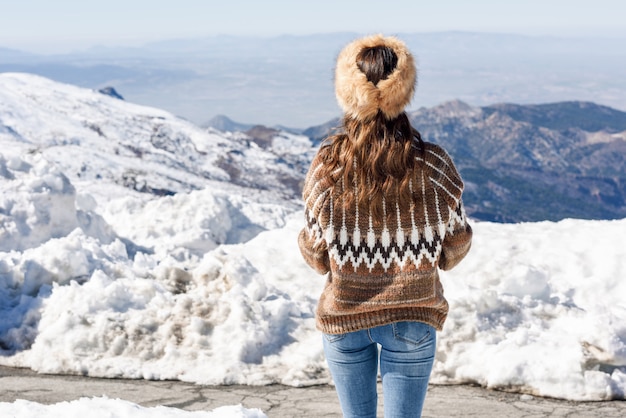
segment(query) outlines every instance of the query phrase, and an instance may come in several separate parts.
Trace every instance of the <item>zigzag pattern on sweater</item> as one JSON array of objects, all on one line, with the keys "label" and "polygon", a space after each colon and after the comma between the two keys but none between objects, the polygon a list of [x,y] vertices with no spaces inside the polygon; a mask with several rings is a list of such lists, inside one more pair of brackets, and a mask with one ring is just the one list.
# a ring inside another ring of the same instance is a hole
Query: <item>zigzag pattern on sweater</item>
[{"label": "zigzag pattern on sweater", "polygon": [[331,228],[327,229],[326,239],[329,249],[329,254],[341,270],[346,265],[353,268],[355,272],[361,265],[365,265],[370,271],[379,263],[385,271],[395,264],[402,270],[409,261],[417,268],[423,263],[435,264],[442,250],[442,243],[446,229],[452,231],[455,224],[464,222],[465,216],[464,211],[460,205],[455,211],[451,211],[454,215],[448,225],[441,223],[433,227],[427,224],[421,232],[415,225],[408,233],[399,228],[393,232],[384,227],[379,237],[371,228],[365,234],[361,234],[360,230],[356,229],[350,234],[344,226],[338,232]]},{"label": "zigzag pattern on sweater", "polygon": [[342,243],[340,238],[336,237],[330,244],[330,254],[341,269],[349,261],[355,272],[361,264],[365,264],[370,271],[375,267],[376,263],[380,263],[384,270],[389,269],[394,262],[402,269],[409,259],[416,267],[420,265],[425,257],[433,264],[441,250],[441,238],[438,233],[430,233],[431,239],[426,238],[427,233],[420,237],[413,233],[410,240],[405,241],[401,230],[398,230],[398,239],[387,241],[389,234],[388,230],[383,232],[383,240],[360,240],[359,245],[355,245],[351,242]]}]

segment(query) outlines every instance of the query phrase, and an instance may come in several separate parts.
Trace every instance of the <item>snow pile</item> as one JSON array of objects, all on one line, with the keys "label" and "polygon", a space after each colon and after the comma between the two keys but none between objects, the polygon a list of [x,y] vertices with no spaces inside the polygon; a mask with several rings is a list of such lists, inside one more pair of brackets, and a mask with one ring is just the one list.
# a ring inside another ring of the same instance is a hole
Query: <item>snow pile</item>
[{"label": "snow pile", "polygon": [[190,412],[162,406],[146,408],[127,401],[110,399],[105,398],[82,398],[78,400],[69,402],[63,402],[51,405],[44,405],[37,403],[23,400],[19,400],[12,403],[0,403],[0,415],[16,418],[38,418],[42,417],[53,418],[82,418],[86,416],[93,418],[107,418],[111,417],[122,418],[266,418],[267,416],[258,409],[248,409],[241,406],[229,406],[221,407],[209,412],[201,411]]},{"label": "snow pile", "polygon": [[264,230],[273,229],[284,225],[284,218],[294,211],[280,203],[264,202],[260,197],[257,201],[252,197],[253,191],[245,191],[246,196],[230,193],[206,189],[152,200],[139,199],[132,197],[123,198],[112,201],[103,212],[104,219],[113,226],[118,234],[130,240],[137,245],[150,249],[163,257],[171,255],[179,249],[198,255],[214,249],[219,245],[245,242]]},{"label": "snow pile", "polygon": [[[305,265],[295,242],[303,221],[302,209],[273,189],[252,189],[212,180],[200,189],[182,190],[172,196],[142,193],[124,188],[108,177],[76,177],[73,166],[106,160],[111,173],[125,164],[139,166],[144,160],[99,159],[89,154],[46,152],[23,148],[24,136],[5,126],[0,133],[0,336],[0,365],[26,367],[46,373],[77,373],[91,376],[181,380],[207,384],[265,384],[312,385],[331,381],[322,352],[321,337],[314,324],[314,311],[325,280]],[[469,256],[455,269],[441,275],[452,310],[439,340],[432,383],[474,383],[500,389],[575,400],[626,399],[626,272],[625,221],[566,221],[511,225],[475,223],[475,240]],[[178,163],[145,173],[147,184],[161,184],[163,172],[185,177],[187,169]],[[38,130],[37,120],[31,120],[33,133]],[[0,113],[3,121],[16,114]],[[284,138],[276,146],[287,147]],[[80,156],[83,162],[66,160]]]},{"label": "snow pile", "polygon": [[558,223],[545,222],[513,225],[480,223],[476,225],[476,234],[471,255],[453,271],[445,275],[444,287],[450,302],[450,315],[440,339],[433,382],[446,383],[474,382],[489,387],[573,400],[624,399],[626,388],[626,250],[623,244],[626,221],[593,221],[565,220]]},{"label": "snow pile", "polygon": [[[94,376],[116,376],[133,378],[178,379],[214,384],[235,383],[311,382],[304,369],[321,370],[319,353],[297,365],[300,355],[281,359],[278,354],[294,339],[291,333],[299,322],[311,322],[313,305],[312,299],[300,303],[266,281],[244,256],[230,257],[220,243],[245,241],[267,228],[277,228],[286,222],[291,212],[280,205],[256,203],[243,196],[229,196],[204,190],[146,201],[124,197],[112,202],[108,214],[112,219],[112,226],[95,212],[95,200],[86,195],[77,200],[75,189],[52,164],[41,162],[32,165],[17,157],[11,157],[12,164],[5,165],[7,189],[14,189],[0,209],[2,242],[17,249],[0,252],[0,349],[5,355],[0,362],[55,373],[84,373]],[[45,183],[34,180],[37,176],[52,179]],[[33,214],[14,208],[36,208]],[[37,175],[23,167],[38,167]],[[20,222],[30,227],[13,227]],[[118,232],[131,238],[119,239]],[[92,234],[104,230],[109,234]]]},{"label": "snow pile", "polygon": [[75,205],[75,191],[66,176],[50,163],[42,158],[35,158],[28,162],[16,156],[12,156],[5,160],[0,154],[0,176],[3,186],[0,198],[0,251],[21,250],[42,244],[52,237],[58,237],[66,235],[78,226]]}]

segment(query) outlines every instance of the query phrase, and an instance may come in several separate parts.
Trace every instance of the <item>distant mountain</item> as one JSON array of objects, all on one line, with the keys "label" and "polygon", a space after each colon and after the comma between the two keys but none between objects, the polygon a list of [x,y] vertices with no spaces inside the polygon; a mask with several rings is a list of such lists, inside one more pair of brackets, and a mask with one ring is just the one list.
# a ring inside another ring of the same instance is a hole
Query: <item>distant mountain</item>
[{"label": "distant mountain", "polygon": [[429,109],[421,109],[410,114],[411,121],[427,141],[438,143],[450,151],[466,182],[465,200],[469,214],[478,219],[508,222],[555,220],[566,218],[609,219],[626,217],[626,113],[588,102],[567,102],[532,106],[502,105],[483,107],[472,107],[460,102],[451,102]]},{"label": "distant mountain", "polygon": [[37,57],[33,54],[32,54],[18,50],[8,48],[0,47],[0,61],[5,62],[11,62],[15,61],[22,62]]},{"label": "distant mountain", "polygon": [[[200,126],[206,128],[213,128],[225,132],[246,132],[258,126],[265,127],[261,125],[256,125],[236,122],[224,115],[215,115],[213,118],[206,122],[201,124]],[[275,125],[270,128],[271,130],[284,132],[299,135],[303,134],[302,129],[296,128],[292,128],[281,125]]]},{"label": "distant mountain", "polygon": [[308,129],[303,130],[302,134],[307,136],[317,143],[324,139],[330,133],[337,127],[341,124],[341,118],[335,118],[321,125],[316,126],[307,128]]},{"label": "distant mountain", "polygon": [[626,130],[626,112],[588,102],[573,101],[554,104],[525,105],[509,104],[500,104],[482,107],[483,112],[488,116],[496,112],[507,115],[516,121],[525,122],[538,126],[561,131],[576,128],[589,132],[593,132],[605,130],[609,132],[621,132]]},{"label": "distant mountain", "polygon": [[224,132],[230,132],[245,131],[252,128],[255,125],[236,122],[224,115],[217,115],[208,121],[200,125],[201,127],[208,128],[210,127],[218,130]]}]

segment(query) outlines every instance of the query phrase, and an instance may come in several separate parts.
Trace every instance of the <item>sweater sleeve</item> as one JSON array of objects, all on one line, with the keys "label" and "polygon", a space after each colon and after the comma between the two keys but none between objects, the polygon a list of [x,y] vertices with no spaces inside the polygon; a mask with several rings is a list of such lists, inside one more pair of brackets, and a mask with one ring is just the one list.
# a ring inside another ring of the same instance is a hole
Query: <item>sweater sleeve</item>
[{"label": "sweater sleeve", "polygon": [[305,226],[300,232],[298,238],[298,244],[302,255],[307,264],[320,274],[324,274],[330,271],[330,266],[327,243],[324,237],[324,232],[325,228],[322,221],[322,215],[327,209],[327,197],[330,191],[324,180],[319,178],[317,174],[322,163],[318,155],[313,161],[306,178],[303,189],[303,198],[305,206]]},{"label": "sweater sleeve", "polygon": [[439,268],[446,270],[452,269],[466,256],[470,249],[473,231],[467,219],[462,201],[462,194],[464,186],[460,175],[451,158],[443,148],[429,143],[427,149],[431,160],[425,162],[432,167],[431,180],[436,186],[439,195],[444,200],[440,203],[448,206],[448,217],[442,244],[442,251],[439,261]]},{"label": "sweater sleeve", "polygon": [[473,233],[472,229],[467,220],[461,199],[460,199],[456,210],[451,213],[450,221],[448,223],[445,236],[442,245],[442,252],[439,261],[439,267],[443,270],[448,270],[454,267],[466,256],[470,249]]},{"label": "sweater sleeve", "polygon": [[302,255],[307,264],[320,274],[324,274],[330,271],[329,259],[326,242],[322,240],[323,241],[316,242],[309,233],[306,227],[303,228],[298,237],[298,242],[300,249]]}]

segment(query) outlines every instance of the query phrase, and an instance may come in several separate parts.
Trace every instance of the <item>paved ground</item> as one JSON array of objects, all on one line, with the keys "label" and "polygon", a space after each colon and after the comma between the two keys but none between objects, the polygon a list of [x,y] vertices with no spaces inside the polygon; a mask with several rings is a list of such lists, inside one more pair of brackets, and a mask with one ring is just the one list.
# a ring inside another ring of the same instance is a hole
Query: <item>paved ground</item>
[{"label": "paved ground", "polygon": [[[22,399],[48,404],[88,397],[106,396],[113,399],[124,399],[147,407],[161,405],[192,411],[199,410],[211,410],[220,406],[241,404],[249,408],[261,408],[270,418],[295,417],[341,417],[340,411],[334,389],[329,386],[298,388],[276,385],[259,387],[247,386],[202,386],[173,381],[159,381],[99,379],[74,376],[40,375],[29,370],[0,367],[0,402],[11,402]],[[469,386],[430,386],[426,401],[423,418],[444,417],[448,418],[463,417],[531,418],[554,417],[581,418],[586,417],[611,418],[626,417],[626,401],[576,403],[493,391]],[[381,407],[379,416],[383,416]]]}]

